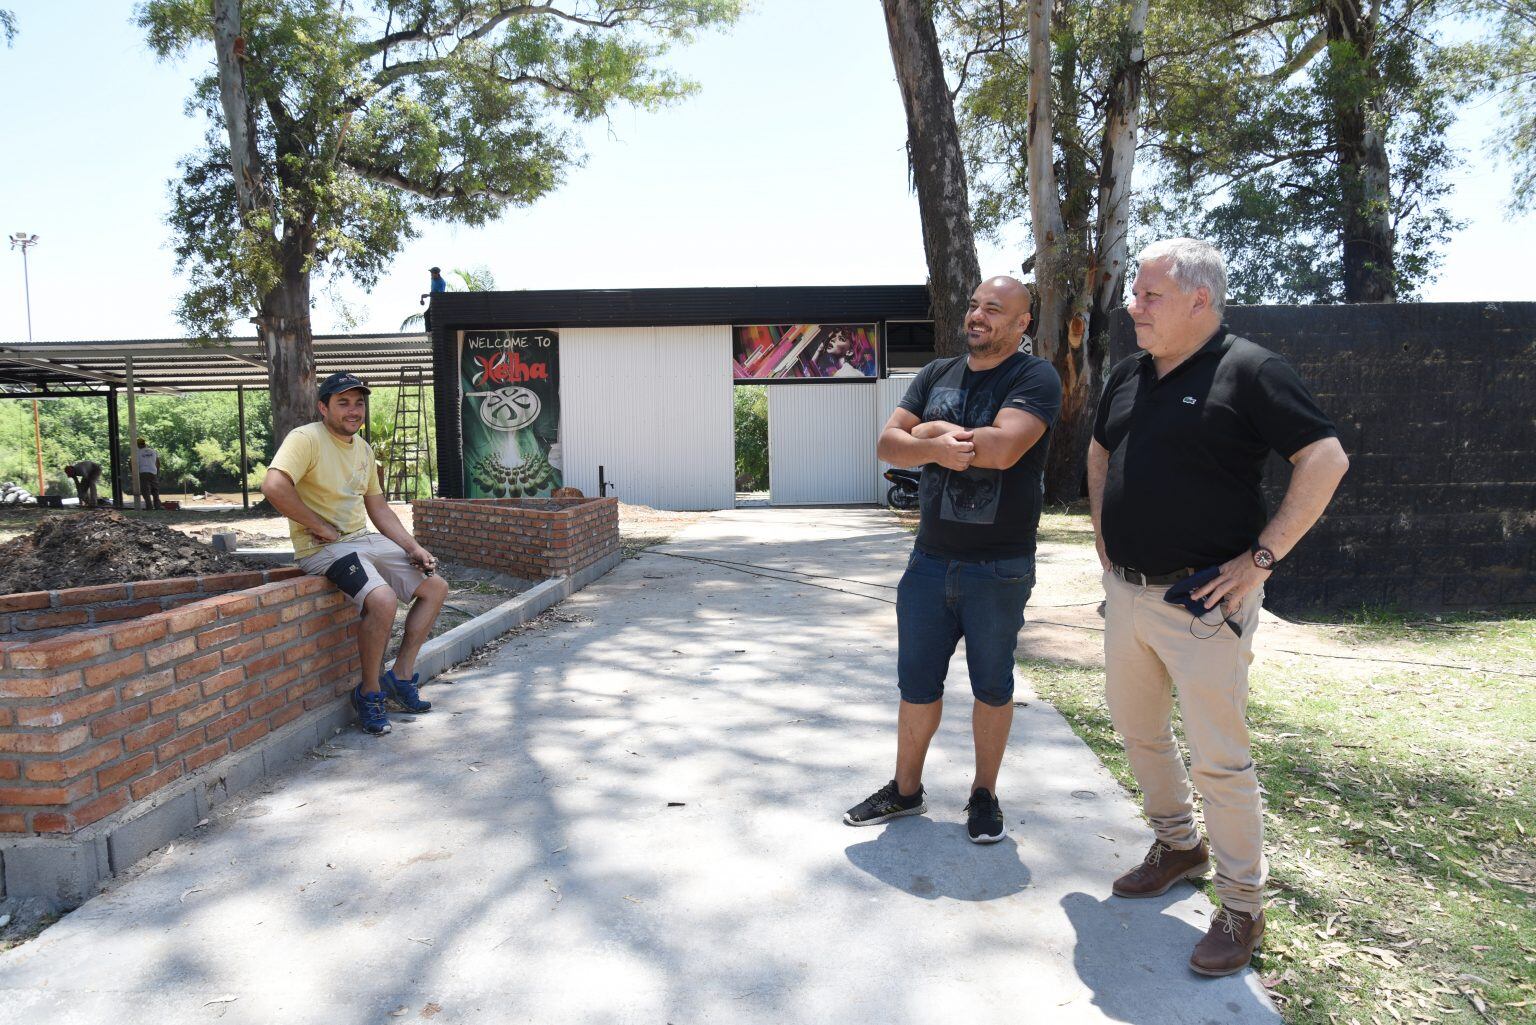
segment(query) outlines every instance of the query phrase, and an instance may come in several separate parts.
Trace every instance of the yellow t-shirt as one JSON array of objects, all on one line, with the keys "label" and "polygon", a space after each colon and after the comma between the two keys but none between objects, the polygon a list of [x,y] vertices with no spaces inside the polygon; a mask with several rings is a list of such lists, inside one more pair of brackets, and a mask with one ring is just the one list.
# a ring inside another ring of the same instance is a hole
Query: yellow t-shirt
[{"label": "yellow t-shirt", "polygon": [[[294,429],[286,436],[269,467],[281,471],[293,481],[298,495],[307,507],[337,528],[343,539],[366,532],[368,522],[363,496],[383,494],[378,479],[374,454],[369,443],[356,435],[347,443],[337,438],[319,421]],[[290,519],[290,532],[296,559],[303,559],[323,547],[302,525]]]}]

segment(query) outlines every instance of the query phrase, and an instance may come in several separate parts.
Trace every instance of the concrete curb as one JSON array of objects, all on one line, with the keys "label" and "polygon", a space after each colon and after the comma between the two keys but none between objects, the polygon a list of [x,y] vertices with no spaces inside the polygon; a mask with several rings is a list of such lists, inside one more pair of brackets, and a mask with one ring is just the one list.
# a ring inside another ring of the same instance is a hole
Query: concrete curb
[{"label": "concrete curb", "polygon": [[[77,907],[99,891],[101,882],[125,871],[141,858],[194,829],[209,811],[262,778],[294,763],[352,723],[352,711],[344,698],[304,716],[262,739],[193,773],[142,803],[66,838],[24,837],[0,842],[0,899],[42,898],[65,910]],[[622,561],[622,552],[617,552],[570,577],[559,577],[543,582],[503,604],[425,643],[417,658],[417,671],[424,681],[437,676],[505,632],[525,623],[610,571]]]}]

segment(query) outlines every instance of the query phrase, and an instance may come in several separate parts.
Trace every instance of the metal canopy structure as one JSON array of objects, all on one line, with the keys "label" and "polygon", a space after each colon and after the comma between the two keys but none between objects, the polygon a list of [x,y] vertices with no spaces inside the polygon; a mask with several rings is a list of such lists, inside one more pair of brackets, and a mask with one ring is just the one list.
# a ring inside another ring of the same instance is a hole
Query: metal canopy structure
[{"label": "metal canopy structure", "polygon": [[[100,394],[127,388],[131,379],[135,391],[168,394],[267,387],[267,369],[263,344],[258,338],[225,339],[151,339],[15,342],[0,344],[0,398],[41,398]],[[425,334],[324,335],[313,338],[318,377],[345,369],[384,387],[396,382],[402,368],[420,368],[428,384],[434,379],[430,337]]]}]

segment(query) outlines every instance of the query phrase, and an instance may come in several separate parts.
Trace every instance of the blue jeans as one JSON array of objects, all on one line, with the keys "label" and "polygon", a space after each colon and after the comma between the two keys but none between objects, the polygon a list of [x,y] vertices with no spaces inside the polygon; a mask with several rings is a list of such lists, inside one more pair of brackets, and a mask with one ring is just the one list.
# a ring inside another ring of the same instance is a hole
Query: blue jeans
[{"label": "blue jeans", "polygon": [[949,662],[962,635],[966,639],[967,659],[973,695],[981,702],[997,708],[1013,700],[1014,658],[1018,634],[1024,622],[1024,608],[1034,585],[1034,558],[1029,556],[985,562],[966,562],[943,559],[914,550],[897,590],[898,646],[898,681],[902,699],[912,704],[929,704],[942,698]]}]

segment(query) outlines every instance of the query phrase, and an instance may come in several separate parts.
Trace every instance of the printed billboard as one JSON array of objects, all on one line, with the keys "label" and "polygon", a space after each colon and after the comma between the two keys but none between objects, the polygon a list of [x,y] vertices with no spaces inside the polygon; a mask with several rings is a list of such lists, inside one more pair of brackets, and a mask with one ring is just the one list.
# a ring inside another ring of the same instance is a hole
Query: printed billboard
[{"label": "printed billboard", "polygon": [[559,385],[558,330],[478,330],[458,332],[465,497],[472,498],[507,498],[546,497],[563,483],[559,438]]},{"label": "printed billboard", "polygon": [[878,330],[874,324],[795,324],[791,325],[746,325],[733,327],[733,376],[737,382],[760,382],[780,380],[833,379],[850,380],[878,378]]}]

